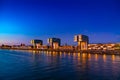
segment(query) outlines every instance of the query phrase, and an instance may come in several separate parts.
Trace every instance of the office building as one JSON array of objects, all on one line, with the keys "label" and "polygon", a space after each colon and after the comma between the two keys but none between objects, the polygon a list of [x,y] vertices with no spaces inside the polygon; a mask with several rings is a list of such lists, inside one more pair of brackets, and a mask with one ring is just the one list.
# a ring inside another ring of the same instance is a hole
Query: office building
[{"label": "office building", "polygon": [[34,48],[39,48],[43,45],[43,41],[42,40],[34,39],[36,40],[31,40],[31,44],[32,44]]},{"label": "office building", "polygon": [[78,50],[87,50],[88,48],[89,39],[88,36],[84,35],[75,35],[74,37],[74,41],[78,43],[78,47],[77,45]]},{"label": "office building", "polygon": [[51,48],[56,49],[58,49],[61,44],[61,40],[58,38],[50,38],[49,37],[48,42]]}]

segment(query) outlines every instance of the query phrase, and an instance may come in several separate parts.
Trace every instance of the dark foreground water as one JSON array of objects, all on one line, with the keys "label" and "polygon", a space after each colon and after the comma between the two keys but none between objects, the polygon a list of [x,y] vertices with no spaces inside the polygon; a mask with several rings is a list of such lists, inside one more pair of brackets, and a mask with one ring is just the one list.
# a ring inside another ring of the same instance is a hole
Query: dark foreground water
[{"label": "dark foreground water", "polygon": [[90,54],[82,53],[84,54],[76,53],[58,53],[52,52],[54,53],[42,52],[37,52],[19,51],[0,50],[0,80],[120,80],[120,56],[116,55],[106,55]]}]

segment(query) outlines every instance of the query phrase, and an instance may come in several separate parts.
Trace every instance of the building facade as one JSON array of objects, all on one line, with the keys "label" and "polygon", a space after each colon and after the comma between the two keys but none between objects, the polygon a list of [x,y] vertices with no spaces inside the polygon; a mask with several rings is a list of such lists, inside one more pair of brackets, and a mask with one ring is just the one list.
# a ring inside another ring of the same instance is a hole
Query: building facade
[{"label": "building facade", "polygon": [[31,44],[33,45],[33,48],[39,48],[43,45],[43,41],[42,40],[34,39],[36,40],[31,40]]},{"label": "building facade", "polygon": [[84,35],[75,35],[74,37],[74,41],[78,43],[78,47],[77,45],[78,50],[87,50],[88,48],[89,39],[88,36]]},{"label": "building facade", "polygon": [[97,44],[89,44],[88,47],[89,50],[115,50],[116,49],[116,45],[118,44],[113,43],[101,44],[103,43],[99,43]]},{"label": "building facade", "polygon": [[49,37],[48,42],[51,48],[56,49],[58,49],[61,44],[61,39],[57,38],[50,38]]}]

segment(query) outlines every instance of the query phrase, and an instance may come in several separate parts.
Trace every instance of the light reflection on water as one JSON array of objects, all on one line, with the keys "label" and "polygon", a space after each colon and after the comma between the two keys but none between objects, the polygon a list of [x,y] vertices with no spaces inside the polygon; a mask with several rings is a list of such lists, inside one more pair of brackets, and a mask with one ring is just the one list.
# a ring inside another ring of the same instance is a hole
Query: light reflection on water
[{"label": "light reflection on water", "polygon": [[59,52],[37,51],[18,51],[0,50],[0,80],[22,80],[20,79],[29,80],[68,80],[120,80],[120,56],[118,55],[105,55],[107,54],[102,55],[98,54],[82,53],[71,53]]}]

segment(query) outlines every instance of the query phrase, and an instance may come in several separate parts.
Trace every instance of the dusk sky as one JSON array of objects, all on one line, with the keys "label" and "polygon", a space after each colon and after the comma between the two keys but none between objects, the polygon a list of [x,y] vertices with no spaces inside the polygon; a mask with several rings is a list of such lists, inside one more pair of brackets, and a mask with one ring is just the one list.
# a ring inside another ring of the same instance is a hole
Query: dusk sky
[{"label": "dusk sky", "polygon": [[62,43],[74,44],[73,40],[73,36],[77,34],[83,34],[88,35],[90,39],[90,43],[100,43],[105,42],[103,43],[114,42],[120,42],[120,0],[0,0],[0,44],[4,43],[15,44],[20,43],[24,43],[28,44],[31,39],[43,39],[46,45],[47,39],[47,38],[52,37],[57,37],[62,39]]}]

